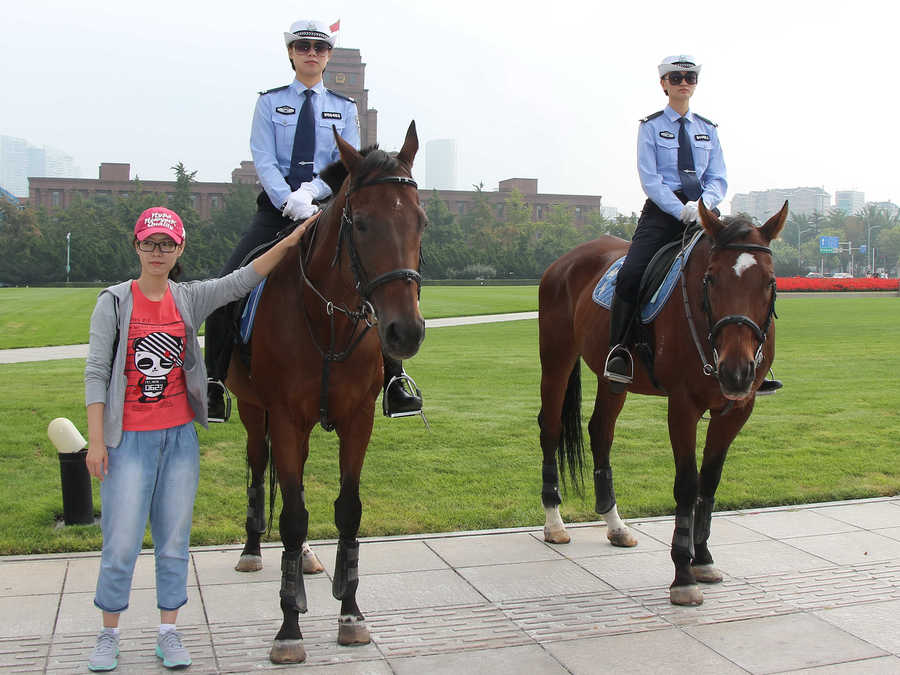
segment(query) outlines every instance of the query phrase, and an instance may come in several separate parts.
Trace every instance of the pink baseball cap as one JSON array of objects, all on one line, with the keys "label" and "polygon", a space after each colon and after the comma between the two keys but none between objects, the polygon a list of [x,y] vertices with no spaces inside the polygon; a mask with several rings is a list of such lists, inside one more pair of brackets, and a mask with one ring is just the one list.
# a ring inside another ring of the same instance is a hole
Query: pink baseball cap
[{"label": "pink baseball cap", "polygon": [[141,241],[153,234],[165,234],[171,237],[177,244],[181,244],[185,238],[185,231],[181,218],[173,211],[164,207],[152,207],[145,210],[139,217],[135,225],[134,232],[136,238]]}]

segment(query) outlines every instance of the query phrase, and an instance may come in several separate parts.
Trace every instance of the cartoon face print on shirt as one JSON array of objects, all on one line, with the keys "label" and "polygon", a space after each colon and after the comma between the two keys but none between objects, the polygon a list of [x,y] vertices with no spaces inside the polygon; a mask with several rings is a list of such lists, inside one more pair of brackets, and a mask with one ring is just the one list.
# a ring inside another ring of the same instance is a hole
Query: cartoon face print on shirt
[{"label": "cartoon face print on shirt", "polygon": [[142,403],[152,403],[160,401],[164,398],[164,390],[169,384],[167,376],[174,368],[183,366],[183,357],[184,344],[182,339],[162,332],[154,332],[133,341],[135,368],[141,373],[138,384],[141,390],[141,397],[137,400]]}]

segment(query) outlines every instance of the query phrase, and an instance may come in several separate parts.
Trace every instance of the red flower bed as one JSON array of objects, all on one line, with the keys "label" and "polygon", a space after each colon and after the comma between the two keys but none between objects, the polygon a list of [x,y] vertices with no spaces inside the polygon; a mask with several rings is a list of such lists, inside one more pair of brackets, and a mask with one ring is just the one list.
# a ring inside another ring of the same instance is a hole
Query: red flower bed
[{"label": "red flower bed", "polygon": [[874,278],[818,278],[796,277],[778,277],[777,282],[777,291],[897,291],[900,280],[896,279]]}]

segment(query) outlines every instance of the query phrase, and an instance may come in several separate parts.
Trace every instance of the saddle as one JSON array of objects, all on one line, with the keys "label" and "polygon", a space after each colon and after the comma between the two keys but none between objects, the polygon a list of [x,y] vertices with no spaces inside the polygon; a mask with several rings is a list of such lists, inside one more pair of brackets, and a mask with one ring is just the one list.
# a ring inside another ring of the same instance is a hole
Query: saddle
[{"label": "saddle", "polygon": [[[687,260],[703,233],[702,228],[694,227],[687,231],[685,237],[687,241],[683,258],[679,254],[681,250],[682,238],[671,241],[658,250],[644,271],[639,288],[639,315],[641,324],[650,324],[664,307],[677,283],[683,260]],[[611,308],[618,273],[626,256],[622,256],[611,265],[597,284],[592,295],[594,302],[606,309]]]}]

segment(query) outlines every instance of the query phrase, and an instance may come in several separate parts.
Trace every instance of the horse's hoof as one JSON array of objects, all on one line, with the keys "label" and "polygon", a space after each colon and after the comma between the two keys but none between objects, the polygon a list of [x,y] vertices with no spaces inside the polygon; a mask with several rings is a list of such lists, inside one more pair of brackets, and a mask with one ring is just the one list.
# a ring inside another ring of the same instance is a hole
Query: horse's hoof
[{"label": "horse's hoof", "polygon": [[614,530],[609,530],[607,533],[607,538],[613,546],[622,547],[634,547],[638,545],[638,540],[631,532],[628,527],[620,529]]},{"label": "horse's hoof", "polygon": [[703,564],[699,565],[692,565],[691,568],[695,578],[698,582],[711,584],[722,582],[723,578],[722,572],[712,564]]},{"label": "horse's hoof", "polygon": [[234,569],[239,572],[251,572],[258,571],[263,569],[262,557],[258,555],[244,554],[243,553]]},{"label": "horse's hoof", "polygon": [[364,620],[360,620],[355,617],[341,618],[338,621],[338,643],[345,646],[354,645],[369,644],[371,640],[369,632]]},{"label": "horse's hoof", "polygon": [[557,544],[564,544],[569,543],[571,539],[566,529],[565,528],[551,529],[545,526],[544,529],[544,538],[545,542]]},{"label": "horse's hoof", "polygon": [[278,664],[300,663],[306,660],[306,654],[302,639],[294,640],[274,640],[269,656],[271,662]]},{"label": "horse's hoof", "polygon": [[304,550],[302,554],[302,570],[304,574],[317,574],[323,572],[325,568],[316,555],[312,550]]},{"label": "horse's hoof", "polygon": [[692,583],[691,585],[670,587],[670,604],[686,606],[697,606],[703,604],[703,595],[698,585]]}]

